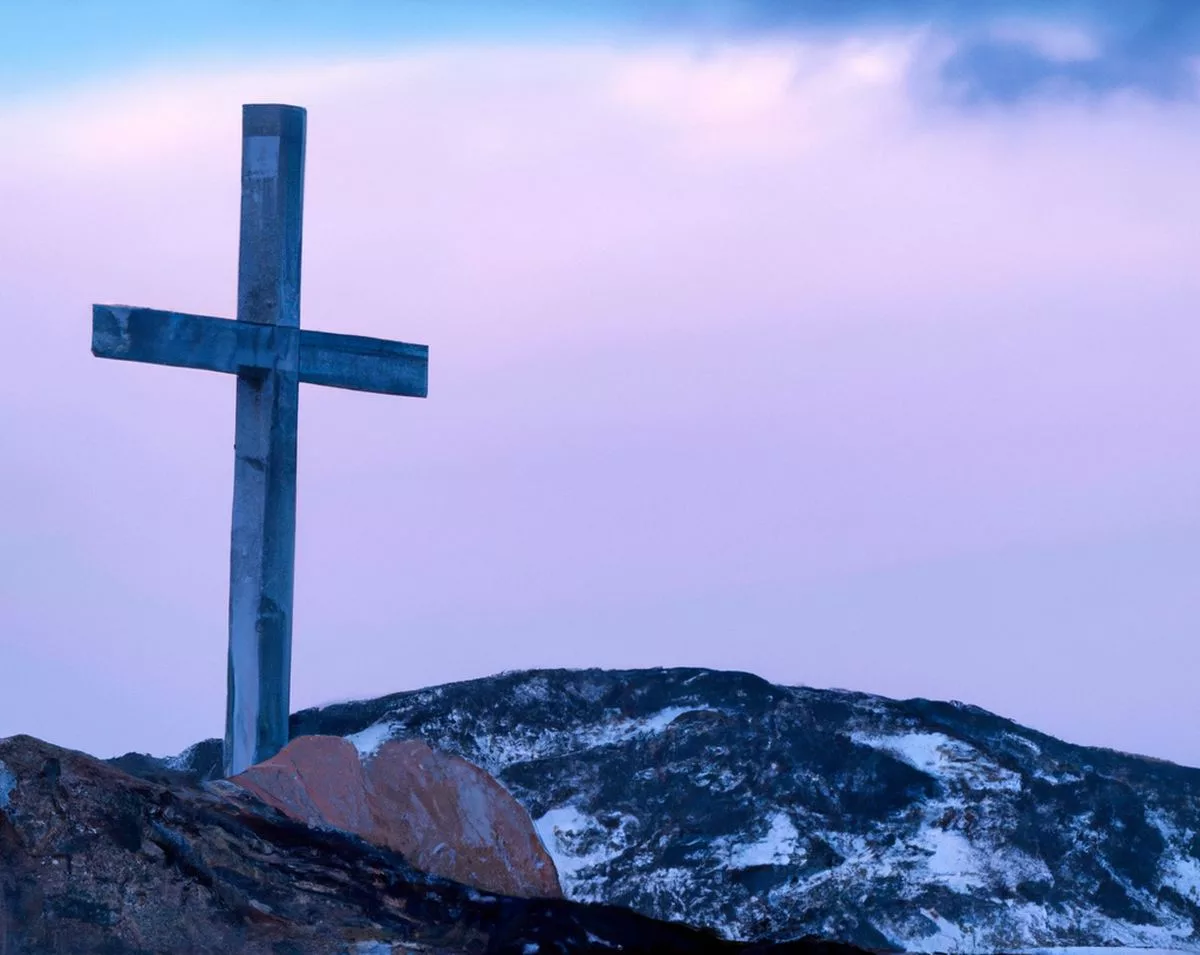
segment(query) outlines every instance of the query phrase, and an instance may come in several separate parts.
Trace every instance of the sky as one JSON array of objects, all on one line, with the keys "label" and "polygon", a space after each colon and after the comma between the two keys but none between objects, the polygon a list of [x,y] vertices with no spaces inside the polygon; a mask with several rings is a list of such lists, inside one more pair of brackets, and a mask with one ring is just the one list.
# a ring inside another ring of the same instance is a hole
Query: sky
[{"label": "sky", "polygon": [[1199,765],[1200,419],[1196,415],[1200,108],[1200,10],[1189,0],[957,4],[945,2],[380,3],[215,2],[196,5],[0,0],[0,660],[0,736],[23,732],[105,757],[132,750],[166,754],[223,731],[234,383],[220,374],[99,360],[90,355],[90,304],[119,303],[230,317],[235,313],[241,104],[284,101],[308,108],[302,325],[429,344],[431,389],[425,401],[302,387],[292,694],[293,709],[523,668],[697,666],[747,670],[781,683],[970,702],[1066,739]]}]

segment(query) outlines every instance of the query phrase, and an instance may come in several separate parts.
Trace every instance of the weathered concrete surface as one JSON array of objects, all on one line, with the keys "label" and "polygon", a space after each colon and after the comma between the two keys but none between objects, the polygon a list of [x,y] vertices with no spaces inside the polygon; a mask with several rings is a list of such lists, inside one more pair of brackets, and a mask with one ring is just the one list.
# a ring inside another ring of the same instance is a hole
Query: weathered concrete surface
[{"label": "weathered concrete surface", "polygon": [[856,955],[860,950],[844,946],[805,942],[774,946],[738,946],[700,931],[659,922],[620,909],[549,899],[515,899],[486,894],[416,871],[399,855],[342,832],[317,830],[286,818],[236,787],[220,782],[201,788],[180,780],[157,782],[134,777],[88,756],[20,735],[0,741],[0,762],[5,766],[7,798],[0,810],[0,953],[7,955],[342,955],[565,953],[791,953],[795,955]]},{"label": "weathered concrete surface", "polygon": [[463,759],[437,752],[419,741],[390,741],[363,763],[352,743],[335,736],[297,737],[278,754],[231,779],[290,817],[309,825],[334,827],[360,836],[369,842],[399,852],[417,869],[487,891],[511,896],[556,898],[562,895],[554,865],[524,808],[489,774]]},{"label": "weathered concrete surface", "polygon": [[93,305],[92,354],[98,357],[235,374],[242,372],[266,372],[278,369],[298,374],[300,382],[378,393],[415,397],[427,396],[428,346],[389,340],[238,321],[215,317],[117,305]]},{"label": "weathered concrete surface", "polygon": [[[224,747],[225,775],[231,775],[278,752],[288,742],[295,533],[296,470],[299,372],[282,365],[269,369],[238,371],[236,385],[235,457],[232,514],[226,733]],[[243,107],[243,133],[237,322],[299,329],[300,320],[300,279],[306,113],[299,107],[268,105]]]}]

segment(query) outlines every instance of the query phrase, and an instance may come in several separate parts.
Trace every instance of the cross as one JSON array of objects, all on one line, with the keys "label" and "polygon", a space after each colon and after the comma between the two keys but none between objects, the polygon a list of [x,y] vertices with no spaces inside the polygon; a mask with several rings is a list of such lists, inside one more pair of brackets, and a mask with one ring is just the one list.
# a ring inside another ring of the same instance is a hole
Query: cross
[{"label": "cross", "polygon": [[299,329],[300,277],[306,111],[286,104],[243,106],[240,232],[236,320],[121,306],[93,305],[92,353],[97,356],[236,374],[235,460],[229,605],[228,683],[223,765],[227,777],[277,753],[288,741],[294,558],[298,384],[304,382],[377,393],[426,397],[428,346]]}]

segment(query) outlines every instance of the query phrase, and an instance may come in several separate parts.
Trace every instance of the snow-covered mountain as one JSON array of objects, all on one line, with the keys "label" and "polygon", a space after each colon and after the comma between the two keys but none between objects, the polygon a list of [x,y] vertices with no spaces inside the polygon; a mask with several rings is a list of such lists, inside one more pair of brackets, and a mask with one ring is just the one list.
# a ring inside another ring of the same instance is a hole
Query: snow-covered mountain
[{"label": "snow-covered mountain", "polygon": [[[1118,945],[1200,950],[1200,769],[1065,743],[972,706],[921,700],[896,701],[858,693],[777,686],[748,674],[689,669],[521,672],[300,712],[292,717],[292,735],[328,733],[346,736],[366,751],[391,738],[418,738],[484,766],[526,806],[556,862],[568,898],[619,904],[659,918],[713,927],[729,938],[782,940],[812,934],[872,947],[928,951],[1008,951],[1056,946]],[[219,772],[219,742],[210,739],[168,763],[207,776]]]}]

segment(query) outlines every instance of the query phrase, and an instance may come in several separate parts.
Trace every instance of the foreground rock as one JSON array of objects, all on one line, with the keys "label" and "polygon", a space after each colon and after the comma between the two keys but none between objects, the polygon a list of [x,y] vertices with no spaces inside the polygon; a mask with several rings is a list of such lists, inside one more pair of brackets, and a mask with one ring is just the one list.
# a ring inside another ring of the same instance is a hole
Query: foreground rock
[{"label": "foreground rock", "polygon": [[528,815],[516,800],[486,772],[458,757],[438,753],[419,741],[391,741],[362,761],[355,746],[338,736],[303,736],[292,741],[282,752],[229,781],[250,791],[285,814],[308,825],[331,827],[350,832],[373,844],[397,851],[417,869],[487,891],[516,897],[561,898],[555,866],[543,846]]},{"label": "foreground rock", "polygon": [[90,757],[22,736],[0,741],[0,951],[6,955],[69,953],[76,955],[206,955],[397,955],[414,952],[466,955],[606,951],[675,953],[752,951],[853,955],[854,949],[818,943],[743,949],[685,927],[656,922],[623,910],[550,899],[517,899],[487,894],[417,871],[398,854],[339,831],[315,829],[282,815],[244,791],[223,782],[197,787],[166,771],[156,780],[137,778]]}]

